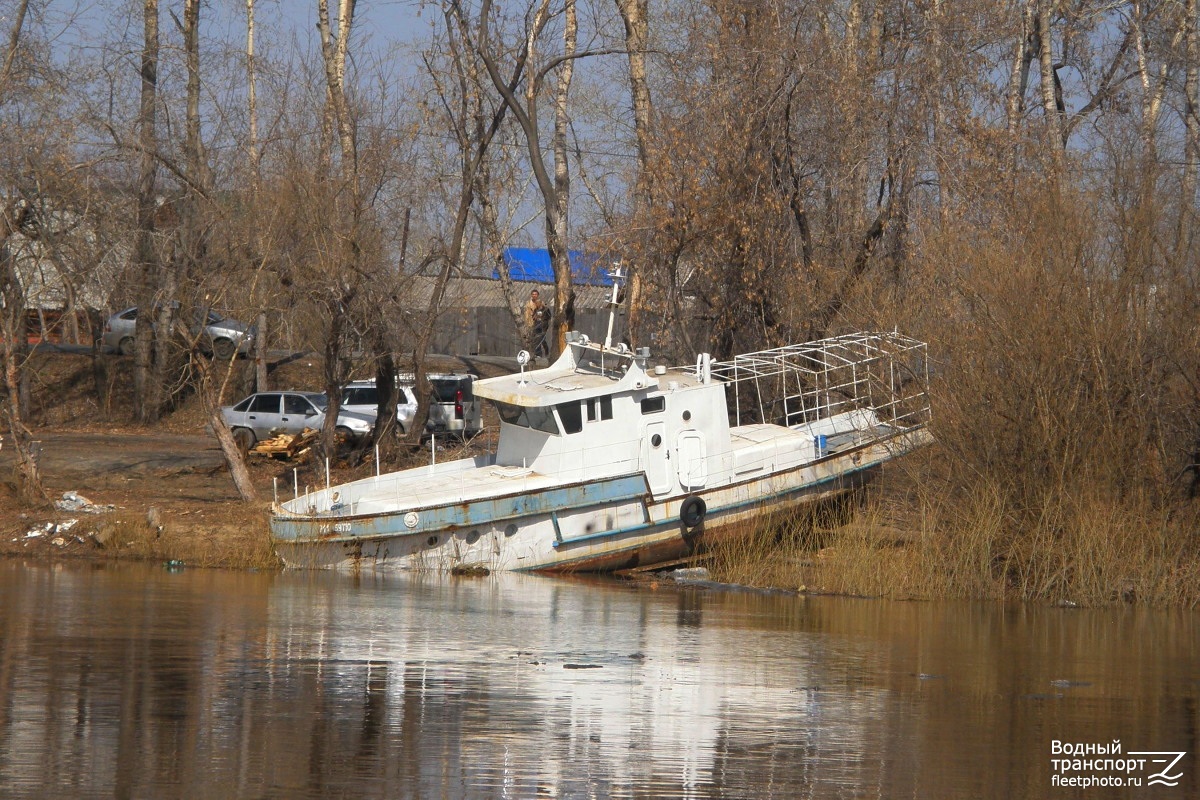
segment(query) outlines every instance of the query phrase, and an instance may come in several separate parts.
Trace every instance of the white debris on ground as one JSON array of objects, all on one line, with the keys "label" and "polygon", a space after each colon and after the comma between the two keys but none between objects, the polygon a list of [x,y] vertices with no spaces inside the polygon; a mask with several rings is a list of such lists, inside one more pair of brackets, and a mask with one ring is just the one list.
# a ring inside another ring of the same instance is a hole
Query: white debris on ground
[{"label": "white debris on ground", "polygon": [[63,494],[62,498],[54,502],[55,508],[61,511],[91,513],[104,513],[114,510],[115,506],[111,504],[101,505],[94,504],[90,500],[74,491],[68,491]]},{"label": "white debris on ground", "polygon": [[[47,536],[54,536],[50,543],[63,548],[67,543],[66,539],[58,534],[64,534],[71,530],[79,521],[78,519],[69,519],[58,522],[45,522],[27,531],[24,535],[11,541],[29,540],[41,538]],[[86,538],[72,533],[71,537],[79,542],[87,542]]]},{"label": "white debris on ground", "polygon": [[38,528],[34,528],[27,531],[24,537],[26,539],[38,538],[56,531],[56,523],[48,522]]}]

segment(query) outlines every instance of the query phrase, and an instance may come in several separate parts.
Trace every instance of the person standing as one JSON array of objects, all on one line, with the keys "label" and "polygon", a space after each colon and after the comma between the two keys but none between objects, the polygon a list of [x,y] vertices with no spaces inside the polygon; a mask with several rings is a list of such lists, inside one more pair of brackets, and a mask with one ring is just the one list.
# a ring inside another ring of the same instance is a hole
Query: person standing
[{"label": "person standing", "polygon": [[524,313],[526,326],[531,331],[531,349],[534,357],[547,356],[549,351],[546,339],[551,314],[540,298],[539,290],[535,289],[531,291],[529,300],[525,306]]}]

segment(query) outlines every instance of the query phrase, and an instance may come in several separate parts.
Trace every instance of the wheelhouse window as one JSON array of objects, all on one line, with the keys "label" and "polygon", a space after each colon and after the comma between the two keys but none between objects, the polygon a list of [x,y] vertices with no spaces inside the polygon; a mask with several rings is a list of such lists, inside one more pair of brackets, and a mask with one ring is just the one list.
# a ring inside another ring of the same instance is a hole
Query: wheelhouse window
[{"label": "wheelhouse window", "polygon": [[580,432],[583,426],[583,422],[580,401],[575,401],[559,404],[555,407],[558,413],[564,433],[569,435]]},{"label": "wheelhouse window", "polygon": [[657,397],[650,397],[642,399],[640,403],[642,414],[647,414],[663,412],[665,409],[665,398],[661,396]]},{"label": "wheelhouse window", "polygon": [[587,412],[587,418],[589,422],[608,420],[612,419],[612,395],[586,400]]},{"label": "wheelhouse window", "polygon": [[527,407],[497,402],[496,407],[502,421],[515,426],[524,427],[555,435],[559,433],[552,409],[540,407]]}]

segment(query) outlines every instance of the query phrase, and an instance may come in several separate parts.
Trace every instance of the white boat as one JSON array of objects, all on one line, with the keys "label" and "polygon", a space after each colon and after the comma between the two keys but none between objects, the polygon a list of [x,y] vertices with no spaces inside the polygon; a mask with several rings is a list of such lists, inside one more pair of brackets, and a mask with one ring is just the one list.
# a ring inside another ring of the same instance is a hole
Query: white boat
[{"label": "white boat", "polygon": [[284,564],[302,568],[565,571],[613,571],[649,567],[685,558],[755,515],[833,497],[871,481],[884,463],[930,442],[927,345],[896,333],[856,333],[714,361],[702,353],[693,366],[671,368],[653,364],[649,349],[596,343],[574,332],[561,356],[550,366],[475,382],[475,396],[494,403],[501,421],[496,450],[486,455],[377,475],[299,495],[273,506],[269,529]]}]

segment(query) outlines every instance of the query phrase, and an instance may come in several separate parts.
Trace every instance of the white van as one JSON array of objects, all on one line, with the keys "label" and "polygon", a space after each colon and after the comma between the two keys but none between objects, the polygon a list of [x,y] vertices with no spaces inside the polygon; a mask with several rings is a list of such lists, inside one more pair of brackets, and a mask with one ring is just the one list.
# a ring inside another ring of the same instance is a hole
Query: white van
[{"label": "white van", "polygon": [[426,434],[439,435],[448,434],[461,438],[468,438],[477,434],[482,430],[481,403],[474,397],[473,384],[478,376],[468,373],[438,373],[427,375],[432,391],[426,429]]},{"label": "white van", "polygon": [[[375,379],[352,381],[344,389],[342,399],[341,408],[354,412],[376,418],[378,410],[378,391]],[[407,434],[416,414],[417,406],[415,392],[411,386],[398,384],[396,416],[401,432]]]}]

